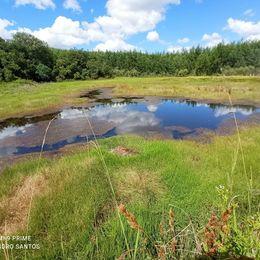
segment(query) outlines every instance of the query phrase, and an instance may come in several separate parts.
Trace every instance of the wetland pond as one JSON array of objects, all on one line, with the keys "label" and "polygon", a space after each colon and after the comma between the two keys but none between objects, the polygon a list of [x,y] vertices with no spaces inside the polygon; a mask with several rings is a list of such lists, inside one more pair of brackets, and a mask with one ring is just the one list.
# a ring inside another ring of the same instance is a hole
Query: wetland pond
[{"label": "wetland pond", "polygon": [[198,135],[202,131],[215,131],[226,122],[233,121],[234,113],[239,121],[245,121],[255,114],[259,121],[260,109],[252,106],[230,106],[218,104],[209,104],[185,100],[167,99],[155,97],[148,97],[144,98],[134,97],[122,97],[118,98],[108,97],[102,97],[102,91],[95,90],[81,96],[81,98],[86,98],[86,107],[76,107],[66,108],[55,113],[34,117],[12,118],[0,122],[0,158],[17,155],[41,151],[43,139],[48,125],[49,125],[44,146],[42,151],[53,151],[58,150],[66,145],[78,143],[87,142],[96,138],[105,138],[118,135],[133,134],[149,137],[181,139]]}]

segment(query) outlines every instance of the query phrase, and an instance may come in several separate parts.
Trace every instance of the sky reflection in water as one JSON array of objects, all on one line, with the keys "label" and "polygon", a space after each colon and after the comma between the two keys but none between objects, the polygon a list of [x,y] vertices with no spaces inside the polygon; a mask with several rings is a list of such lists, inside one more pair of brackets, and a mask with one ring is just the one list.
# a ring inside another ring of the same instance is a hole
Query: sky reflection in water
[{"label": "sky reflection in water", "polygon": [[[103,104],[99,104],[91,108],[79,109],[66,109],[56,114],[56,118],[51,125],[47,137],[44,151],[48,151],[57,150],[69,144],[86,142],[94,138],[93,134],[89,125],[90,122],[97,138],[104,138],[124,134],[136,134],[145,136],[149,135],[159,135],[168,138],[180,139],[188,135],[195,135],[198,129],[204,129],[215,130],[225,121],[233,118],[234,112],[239,120],[244,120],[253,114],[259,113],[260,109],[248,106],[240,106],[230,107],[222,105],[213,105],[198,103],[190,101],[181,102],[174,100],[168,100],[146,101],[140,100],[137,102],[111,102]],[[50,118],[55,115],[33,118],[14,119],[0,123],[0,157],[41,151],[41,145],[45,130]]]}]

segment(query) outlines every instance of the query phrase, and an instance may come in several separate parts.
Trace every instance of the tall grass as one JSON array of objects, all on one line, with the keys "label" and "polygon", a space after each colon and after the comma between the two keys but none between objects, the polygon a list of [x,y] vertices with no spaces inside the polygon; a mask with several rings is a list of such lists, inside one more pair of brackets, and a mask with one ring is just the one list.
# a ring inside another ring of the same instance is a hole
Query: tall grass
[{"label": "tall grass", "polygon": [[120,222],[120,224],[125,241],[126,246],[128,251],[130,251],[130,249],[128,241],[125,233],[125,229],[118,209],[118,204],[114,188],[112,182],[110,174],[105,160],[102,152],[99,145],[96,135],[84,109],[83,108],[83,112],[86,119],[93,135],[96,146],[96,148],[99,154],[100,160],[101,160],[107,177],[110,188],[112,193],[116,211],[117,211],[118,218]]},{"label": "tall grass", "polygon": [[[235,124],[237,136],[238,141],[238,145],[241,155],[243,166],[244,177],[247,185],[248,193],[247,191],[248,197],[248,201],[249,211],[249,215],[251,212],[251,197],[252,183],[252,179],[250,182],[250,180],[247,173],[246,166],[246,162],[243,148],[241,138],[240,131],[239,129],[237,120],[235,112],[232,112]],[[229,101],[231,106],[233,106],[232,100],[230,94],[228,94]],[[235,160],[235,163],[237,163],[237,160]],[[234,166],[235,168],[235,165]]]}]

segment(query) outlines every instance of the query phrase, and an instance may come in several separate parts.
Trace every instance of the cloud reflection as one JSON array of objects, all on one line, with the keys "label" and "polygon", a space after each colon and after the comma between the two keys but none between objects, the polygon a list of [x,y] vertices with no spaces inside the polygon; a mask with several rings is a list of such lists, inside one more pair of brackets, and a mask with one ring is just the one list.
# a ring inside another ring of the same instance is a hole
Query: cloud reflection
[{"label": "cloud reflection", "polygon": [[214,113],[215,117],[218,117],[226,115],[232,113],[239,113],[245,116],[249,116],[250,115],[254,112],[253,108],[245,108],[229,107],[219,107],[214,110]]},{"label": "cloud reflection", "polygon": [[149,104],[151,105],[147,105],[147,107],[148,111],[152,112],[156,112],[158,108],[158,106],[153,104]]},{"label": "cloud reflection", "polygon": [[0,133],[0,140],[3,139],[7,138],[8,137],[14,137],[25,133],[27,128],[28,128],[32,126],[31,124],[27,124],[27,125],[19,127],[14,126],[10,126],[3,129]]},{"label": "cloud reflection", "polygon": [[118,106],[104,107],[96,107],[87,113],[90,118],[108,122],[113,123],[116,127],[117,133],[131,133],[141,129],[147,128],[151,128],[159,125],[159,119],[156,118],[155,115],[149,112],[145,112],[134,110],[128,110],[127,105],[116,105]]}]

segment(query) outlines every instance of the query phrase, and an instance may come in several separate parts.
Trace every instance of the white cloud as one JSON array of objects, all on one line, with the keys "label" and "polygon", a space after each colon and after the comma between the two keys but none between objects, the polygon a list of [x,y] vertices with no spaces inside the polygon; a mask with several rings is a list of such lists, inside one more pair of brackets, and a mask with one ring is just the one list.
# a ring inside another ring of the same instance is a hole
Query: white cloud
[{"label": "white cloud", "polygon": [[113,40],[107,40],[106,42],[98,44],[95,48],[95,51],[128,51],[136,49],[136,47],[132,45],[125,42],[124,40],[120,39],[115,39]]},{"label": "white cloud", "polygon": [[43,28],[32,32],[33,35],[42,40],[48,42],[49,45],[53,47],[65,48],[69,48],[80,45],[87,44],[91,41],[100,41],[104,40],[104,36],[102,32],[100,32],[99,26],[94,23],[93,24],[85,22],[80,23],[79,21],[74,21],[69,18],[64,17],[60,16],[56,18],[54,23],[51,27]]},{"label": "white cloud", "polygon": [[101,26],[105,27],[106,24],[110,25],[110,31],[118,31],[125,36],[127,36],[141,32],[145,32],[154,29],[158,23],[164,19],[164,15],[166,11],[166,6],[170,4],[180,4],[180,0],[160,0],[162,1],[154,0],[123,0],[108,0],[106,5],[107,11],[107,16],[104,16],[97,18],[97,22],[100,23],[102,22]]},{"label": "white cloud", "polygon": [[224,41],[224,40],[221,35],[215,32],[211,34],[204,34],[202,38],[202,41],[206,42],[206,46],[209,47],[213,47]]},{"label": "white cloud", "polygon": [[184,44],[182,43],[187,43],[191,40],[189,38],[185,37],[183,38],[178,39],[178,43]]},{"label": "white cloud", "polygon": [[53,0],[15,0],[15,4],[16,6],[32,4],[33,5],[38,9],[45,9],[50,8],[54,9],[55,8],[55,4],[54,4]]},{"label": "white cloud", "polygon": [[167,52],[174,53],[180,52],[184,49],[183,48],[182,46],[171,46],[167,48]]},{"label": "white cloud", "polygon": [[147,40],[149,41],[156,42],[154,41],[159,41],[160,37],[157,31],[152,31],[148,33],[146,37]]},{"label": "white cloud", "polygon": [[167,48],[167,52],[172,53],[180,53],[184,51],[187,51],[191,49],[191,47],[185,47],[178,45],[174,46],[171,46]]},{"label": "white cloud", "polygon": [[1,19],[0,17],[0,37],[4,38],[5,39],[9,39],[13,36],[12,35],[11,31],[7,30],[7,27],[15,25],[14,24],[14,23],[9,21],[5,19]]},{"label": "white cloud", "polygon": [[114,50],[118,47],[118,50],[131,50],[136,47],[125,42],[128,37],[134,34],[147,31],[152,30],[156,27],[157,23],[164,19],[167,5],[172,4],[179,4],[181,0],[164,0],[160,1],[156,0],[145,0],[141,1],[137,0],[127,0],[123,1],[119,0],[108,0],[106,5],[107,15],[96,17],[93,23],[73,21],[71,19],[64,17],[58,17],[51,27],[41,29],[34,33],[38,37],[48,42],[51,46],[58,47],[73,47],[91,42],[100,41],[100,43],[95,48],[99,50]]},{"label": "white cloud", "polygon": [[246,16],[247,16],[251,17],[255,15],[254,11],[252,10],[254,9],[248,9],[243,13],[245,17]]},{"label": "white cloud", "polygon": [[63,7],[66,9],[72,9],[73,11],[82,12],[81,6],[79,4],[77,0],[65,0],[63,4]]},{"label": "white cloud", "polygon": [[[142,32],[146,32],[154,30],[157,24],[165,18],[165,13],[168,5],[173,4],[180,4],[180,0],[141,0],[108,0],[106,4],[107,15],[96,17],[92,23],[85,21],[84,22],[74,21],[72,19],[62,16],[57,17],[51,26],[33,31],[29,29],[24,28],[21,30],[27,30],[40,39],[46,41],[51,47],[69,48],[78,46],[92,42],[99,42],[95,49],[104,50],[117,50],[131,50],[135,48],[133,45],[127,43],[126,41],[129,36]],[[16,0],[18,4],[26,4],[31,3],[40,8],[54,7],[52,0]],[[75,2],[66,0],[66,2]]]},{"label": "white cloud", "polygon": [[227,22],[229,24],[224,28],[238,34],[246,40],[260,40],[260,21],[258,22],[245,21],[231,18],[229,18]]}]

